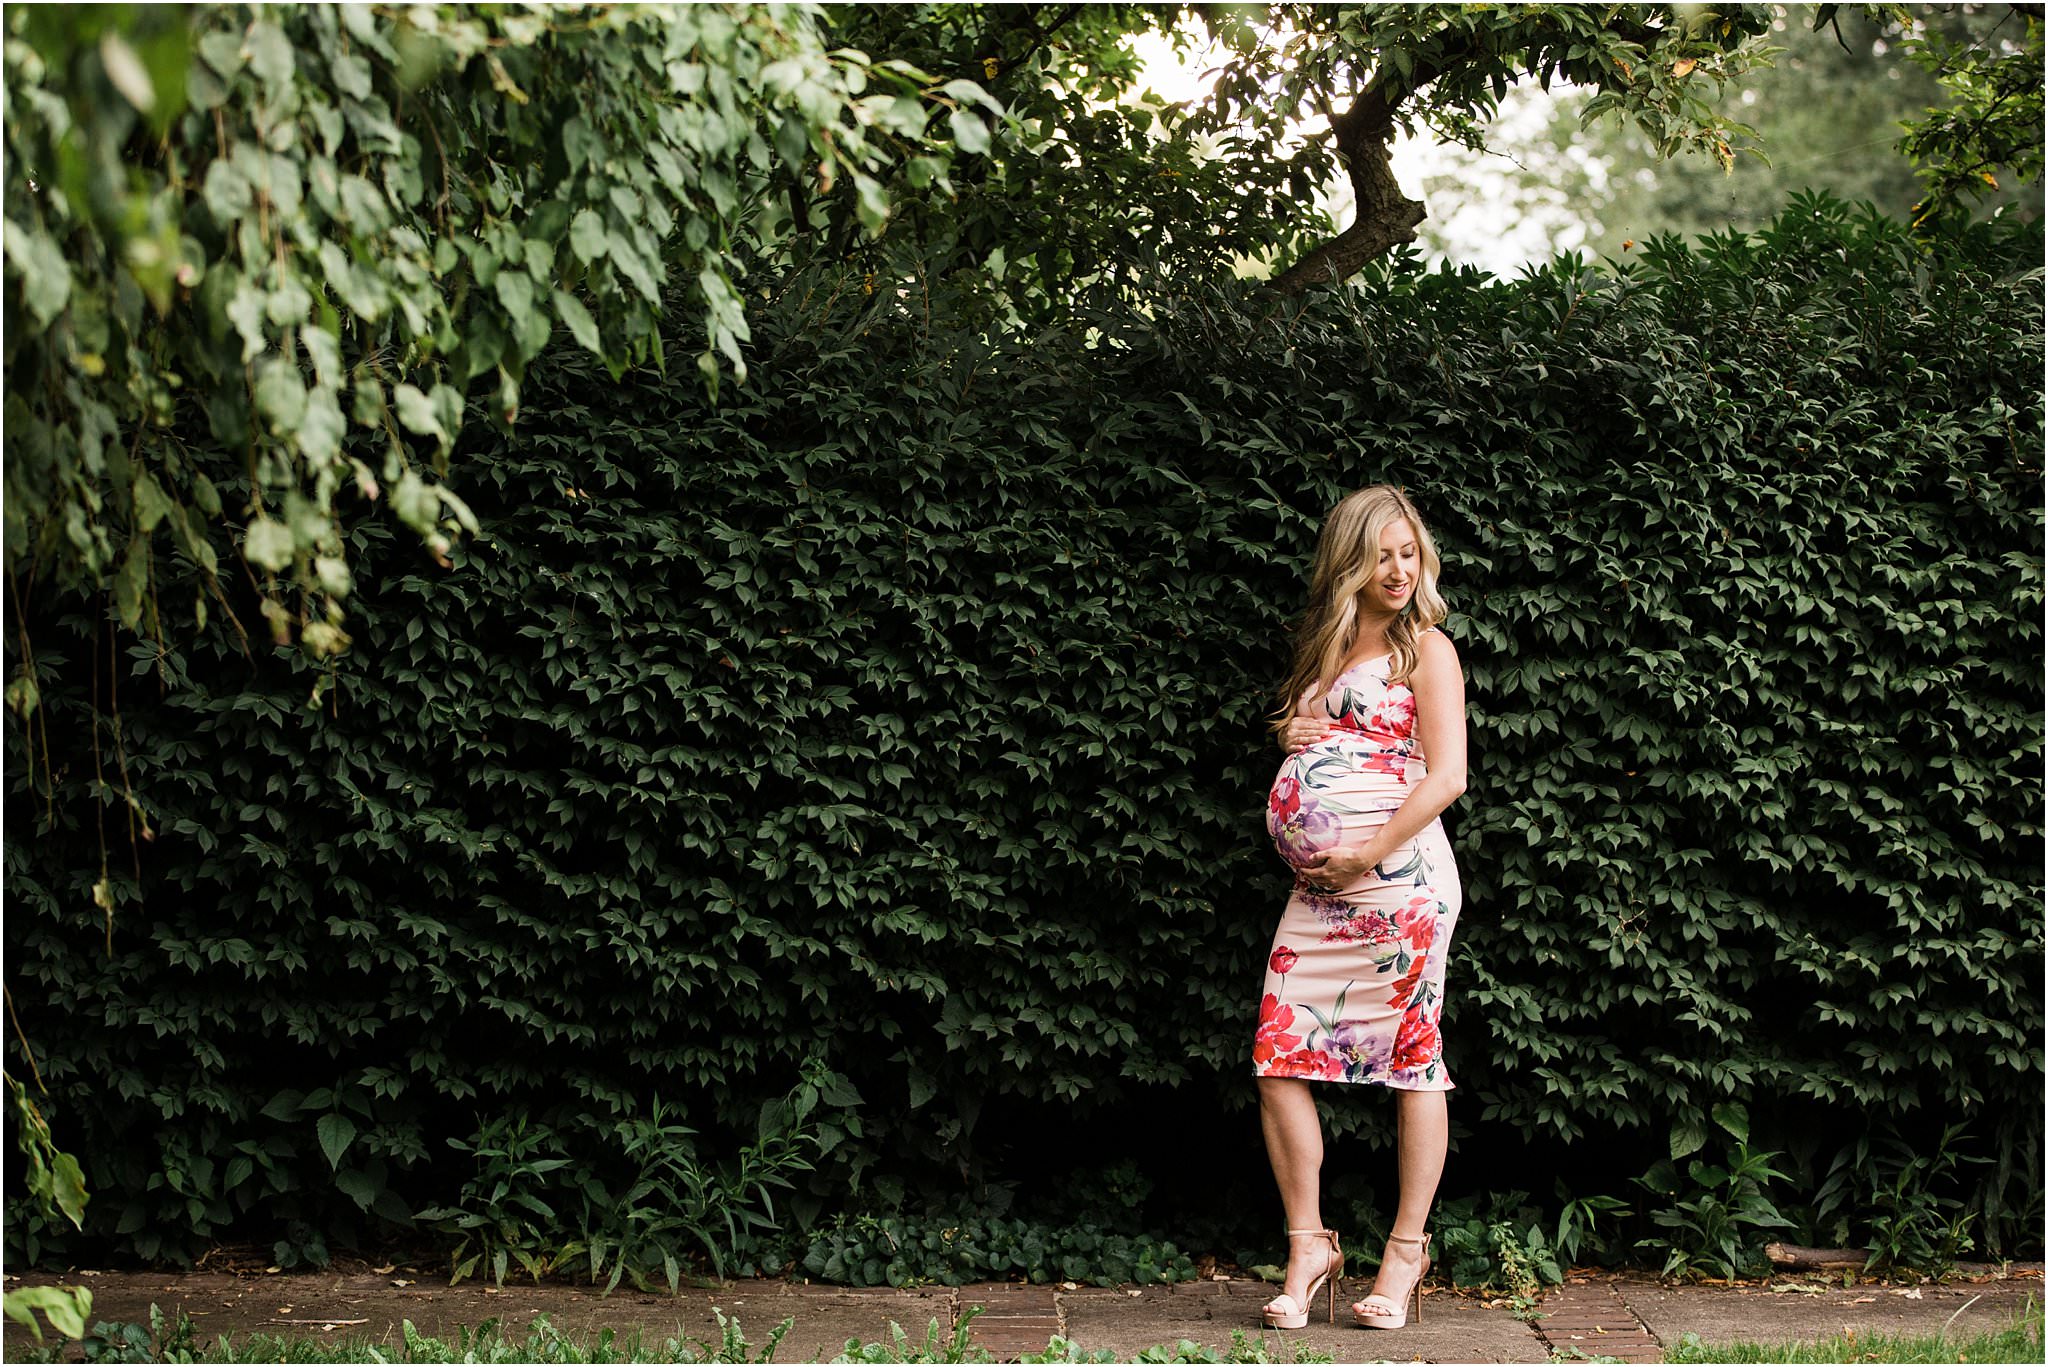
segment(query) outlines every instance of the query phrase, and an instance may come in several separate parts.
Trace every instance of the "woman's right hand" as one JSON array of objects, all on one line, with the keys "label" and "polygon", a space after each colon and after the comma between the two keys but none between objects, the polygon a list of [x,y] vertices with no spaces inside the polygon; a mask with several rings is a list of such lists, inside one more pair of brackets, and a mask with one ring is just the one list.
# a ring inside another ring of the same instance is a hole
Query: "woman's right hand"
[{"label": "woman's right hand", "polygon": [[1282,737],[1282,748],[1290,753],[1303,749],[1326,736],[1333,729],[1326,719],[1297,715],[1288,721]]}]

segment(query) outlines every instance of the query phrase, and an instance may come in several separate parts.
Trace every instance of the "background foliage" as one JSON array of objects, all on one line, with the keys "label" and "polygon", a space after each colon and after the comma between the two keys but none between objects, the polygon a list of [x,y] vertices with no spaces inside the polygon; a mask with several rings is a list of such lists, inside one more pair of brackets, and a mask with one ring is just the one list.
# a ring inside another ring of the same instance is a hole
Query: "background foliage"
[{"label": "background foliage", "polygon": [[[891,208],[885,177],[943,186],[954,143],[987,145],[990,100],[976,84],[832,45],[813,6],[26,6],[9,14],[6,41],[7,568],[114,587],[123,624],[162,638],[156,555],[168,544],[206,570],[192,613],[228,605],[214,579],[216,523],[228,506],[234,558],[267,585],[258,605],[272,635],[329,655],[346,647],[342,607],[352,583],[336,498],[380,499],[440,557],[476,519],[440,476],[468,411],[506,428],[517,419],[525,370],[560,328],[615,371],[679,350],[715,389],[722,365],[744,375],[740,264],[801,227],[879,228]],[[213,451],[236,453],[243,477],[230,504],[207,468]]]},{"label": "background foliage", "polygon": [[[1119,1155],[1067,1144],[1076,1123],[1144,1113],[1128,1145],[1157,1186],[1133,1216],[1194,1208],[1217,1240],[1272,1223],[1247,1063],[1257,970],[1286,881],[1259,818],[1275,755],[1260,727],[1319,516],[1341,491],[1381,478],[1408,485],[1435,522],[1471,695],[1472,787],[1448,819],[1468,888],[1448,1019],[1460,1185],[1541,1164],[1583,1191],[1663,1157],[1703,1156],[1716,1103],[1747,1103],[1746,1133],[1809,1203],[1873,1114],[1981,1160],[1957,1177],[1986,1249],[2024,1252],[2040,1239],[2041,323],[2037,247],[1980,229],[1927,254],[1900,225],[1807,199],[1760,236],[1658,241],[1620,278],[1563,264],[1511,285],[1396,266],[1297,306],[1192,287],[1025,338],[947,322],[976,313],[945,294],[816,266],[780,277],[756,313],[748,386],[723,394],[558,350],[530,366],[518,435],[463,425],[479,537],[426,571],[381,521],[350,528],[358,650],[323,664],[282,646],[247,654],[222,624],[161,647],[122,636],[116,603],[38,585],[18,614],[43,706],[9,726],[8,962],[59,1130],[86,1162],[91,1244],[179,1259],[224,1236],[364,1239],[442,1207],[488,1225],[486,1147],[534,1178],[557,1156],[626,1191],[647,1133],[681,1122],[700,1165],[740,1190],[748,1151],[778,1153],[794,1230],[849,1212],[1021,1206]],[[1327,1094],[1335,1173],[1361,1174],[1391,1129],[1374,1096]],[[17,1204],[9,1238],[33,1257],[85,1246]],[[194,432],[190,449],[230,500],[248,473]],[[153,839],[124,839],[119,770]],[[179,560],[158,568],[182,593],[200,570]],[[108,953],[95,883],[117,909]]]},{"label": "background foliage", "polygon": [[[1825,191],[1854,204],[1867,200],[1890,215],[1944,220],[1975,207],[2039,216],[2038,135],[2030,149],[2017,133],[2039,88],[2041,33],[2036,10],[2016,5],[1825,6],[1776,4],[1767,39],[1777,52],[1722,97],[1726,108],[1755,130],[1754,151],[1725,168],[1709,157],[1662,157],[1638,125],[1610,118],[1585,118],[1596,92],[1573,87],[1544,94],[1527,85],[1513,89],[1484,133],[1484,152],[1445,152],[1445,168],[1421,181],[1432,211],[1421,232],[1431,251],[1462,261],[1506,219],[1521,233],[1531,221],[1545,226],[1548,245],[1618,260],[1634,245],[1662,232],[1755,231],[1772,221],[1801,190]],[[1909,124],[1924,124],[1928,131],[1909,137]]]}]

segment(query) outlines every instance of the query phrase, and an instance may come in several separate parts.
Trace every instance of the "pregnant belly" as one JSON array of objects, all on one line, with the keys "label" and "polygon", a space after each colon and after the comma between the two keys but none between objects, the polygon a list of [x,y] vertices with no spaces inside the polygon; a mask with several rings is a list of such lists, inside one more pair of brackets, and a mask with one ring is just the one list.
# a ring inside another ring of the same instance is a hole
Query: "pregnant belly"
[{"label": "pregnant belly", "polygon": [[1320,853],[1339,845],[1366,841],[1406,799],[1420,763],[1412,757],[1370,745],[1322,743],[1291,755],[1283,762],[1269,792],[1267,827],[1278,852],[1289,864],[1299,868]]}]

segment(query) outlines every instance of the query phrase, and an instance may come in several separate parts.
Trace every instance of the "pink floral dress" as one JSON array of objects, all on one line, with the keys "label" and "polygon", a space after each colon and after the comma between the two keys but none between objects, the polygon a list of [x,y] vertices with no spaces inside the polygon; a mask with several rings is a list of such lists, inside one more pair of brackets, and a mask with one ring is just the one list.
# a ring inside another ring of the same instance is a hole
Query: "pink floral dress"
[{"label": "pink floral dress", "polygon": [[[1349,887],[1325,892],[1298,876],[1272,942],[1253,1054],[1255,1075],[1383,1085],[1410,1090],[1451,1090],[1439,1031],[1446,957],[1462,898],[1456,866],[1439,819]],[[1298,711],[1334,721],[1331,736],[1285,758],[1269,794],[1268,829],[1282,857],[1295,866],[1331,846],[1367,842],[1428,770],[1414,733],[1416,698],[1406,685],[1389,682],[1390,655],[1346,670],[1321,696],[1304,692]]]}]

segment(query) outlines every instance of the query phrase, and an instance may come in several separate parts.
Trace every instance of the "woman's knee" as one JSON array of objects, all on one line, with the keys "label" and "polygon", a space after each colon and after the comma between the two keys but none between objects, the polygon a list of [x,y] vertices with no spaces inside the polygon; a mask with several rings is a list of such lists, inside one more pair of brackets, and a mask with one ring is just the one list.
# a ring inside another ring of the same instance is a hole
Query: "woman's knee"
[{"label": "woman's knee", "polygon": [[1258,1077],[1260,1105],[1266,1110],[1293,1111],[1306,1107],[1313,1110],[1313,1100],[1308,1082],[1304,1079],[1277,1077]]}]

